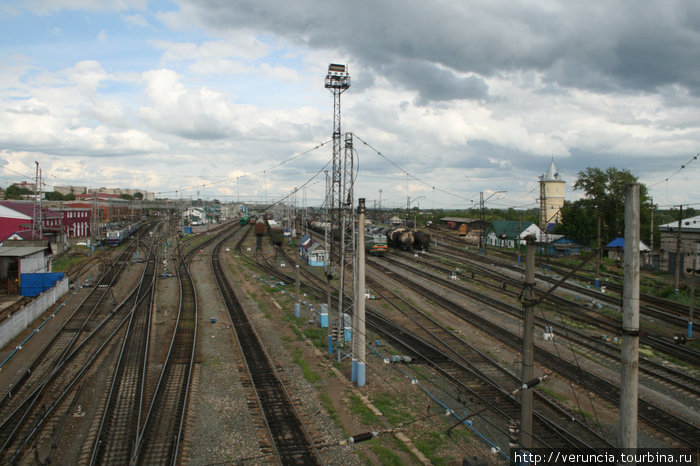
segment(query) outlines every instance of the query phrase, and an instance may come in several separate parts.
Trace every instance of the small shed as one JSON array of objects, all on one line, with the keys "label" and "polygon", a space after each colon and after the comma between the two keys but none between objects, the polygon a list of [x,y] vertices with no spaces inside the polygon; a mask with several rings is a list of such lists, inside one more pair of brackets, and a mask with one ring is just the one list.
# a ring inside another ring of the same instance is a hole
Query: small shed
[{"label": "small shed", "polygon": [[0,291],[5,291],[9,294],[20,294],[22,274],[50,273],[52,269],[52,261],[53,255],[48,241],[5,240],[0,247]]},{"label": "small shed", "polygon": [[301,254],[310,266],[325,266],[327,255],[326,251],[322,244],[314,240],[308,235],[304,235],[301,240]]},{"label": "small shed", "polygon": [[547,255],[560,257],[561,256],[577,255],[582,252],[589,251],[589,247],[579,244],[573,240],[557,234],[557,238],[549,242],[547,248]]},{"label": "small shed", "polygon": [[[624,237],[618,237],[606,245],[606,249],[608,253],[608,257],[616,260],[624,258],[624,251],[625,241]],[[650,252],[650,248],[644,243],[640,240],[639,246],[639,250],[640,254],[647,254]]]}]

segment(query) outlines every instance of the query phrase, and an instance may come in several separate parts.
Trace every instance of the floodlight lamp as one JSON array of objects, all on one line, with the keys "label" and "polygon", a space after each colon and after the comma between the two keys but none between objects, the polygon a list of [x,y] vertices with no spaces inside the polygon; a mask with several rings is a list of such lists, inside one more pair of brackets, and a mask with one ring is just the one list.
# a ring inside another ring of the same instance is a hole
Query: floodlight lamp
[{"label": "floodlight lamp", "polygon": [[350,88],[350,77],[348,73],[345,65],[339,64],[329,64],[328,71],[325,81],[325,87],[331,89],[337,89],[344,90]]}]

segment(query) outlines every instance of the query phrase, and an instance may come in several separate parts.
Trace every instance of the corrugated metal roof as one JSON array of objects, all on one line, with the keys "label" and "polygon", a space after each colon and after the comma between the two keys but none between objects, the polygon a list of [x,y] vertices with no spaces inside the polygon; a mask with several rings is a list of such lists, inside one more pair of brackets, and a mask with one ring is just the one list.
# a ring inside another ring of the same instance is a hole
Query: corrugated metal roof
[{"label": "corrugated metal roof", "polygon": [[[681,232],[687,231],[688,232],[696,232],[700,231],[700,216],[693,217],[682,219],[681,224]],[[678,222],[677,220],[663,225],[659,225],[659,231],[677,231]]]},{"label": "corrugated metal roof", "polygon": [[439,219],[440,221],[444,222],[448,222],[453,221],[451,222],[466,223],[471,223],[475,221],[478,221],[478,219],[467,218],[455,217],[444,217]]},{"label": "corrugated metal roof", "polygon": [[23,257],[42,252],[48,248],[44,247],[34,247],[30,246],[20,247],[14,247],[0,246],[0,257]]}]

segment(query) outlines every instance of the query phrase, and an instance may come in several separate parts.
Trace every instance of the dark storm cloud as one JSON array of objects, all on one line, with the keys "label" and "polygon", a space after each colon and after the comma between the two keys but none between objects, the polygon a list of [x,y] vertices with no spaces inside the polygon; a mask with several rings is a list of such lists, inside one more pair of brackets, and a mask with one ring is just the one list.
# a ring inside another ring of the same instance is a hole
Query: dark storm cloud
[{"label": "dark storm cloud", "polygon": [[534,70],[542,73],[545,80],[565,86],[611,92],[626,89],[633,91],[651,91],[664,85],[680,85],[700,95],[700,3],[696,1],[670,0],[551,3],[482,0],[469,2],[400,0],[338,2],[305,0],[290,2],[283,0],[264,1],[183,0],[183,11],[208,29],[222,33],[233,28],[242,28],[275,35],[317,49],[334,49],[350,54],[353,59],[381,74],[400,79],[400,85],[419,90],[422,100],[442,100],[452,98],[482,98],[487,89],[473,77],[461,78],[449,72],[474,73],[487,77],[503,72]]}]

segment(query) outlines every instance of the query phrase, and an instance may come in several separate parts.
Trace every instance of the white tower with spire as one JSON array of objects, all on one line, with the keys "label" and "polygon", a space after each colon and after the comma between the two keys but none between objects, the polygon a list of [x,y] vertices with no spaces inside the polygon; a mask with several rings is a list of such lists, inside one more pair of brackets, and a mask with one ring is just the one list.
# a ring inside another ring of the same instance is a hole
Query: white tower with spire
[{"label": "white tower with spire", "polygon": [[561,223],[561,209],[564,205],[565,183],[561,178],[555,165],[553,158],[546,173],[540,176],[540,225],[541,230],[546,232],[550,224]]}]

